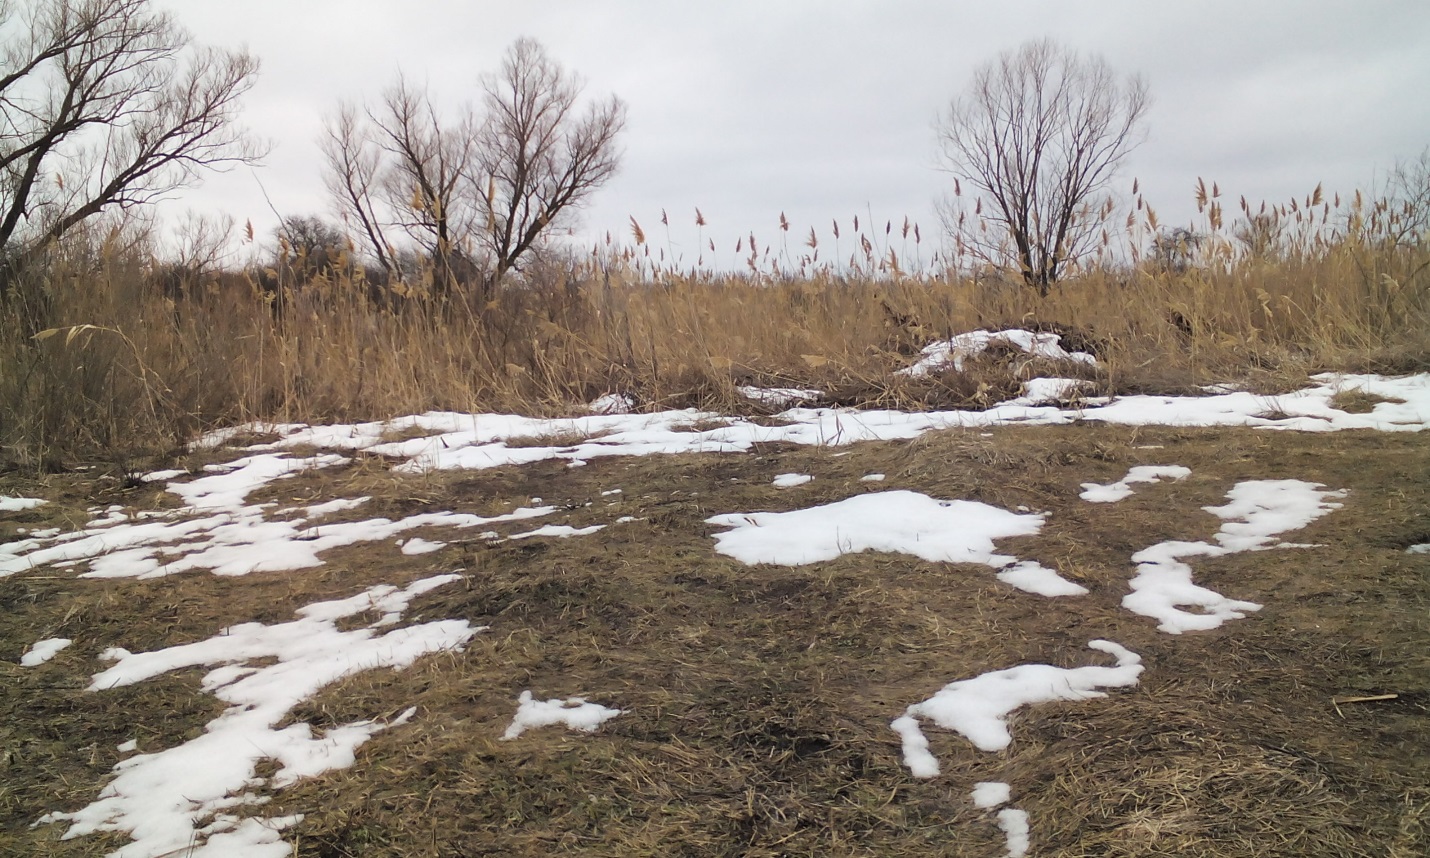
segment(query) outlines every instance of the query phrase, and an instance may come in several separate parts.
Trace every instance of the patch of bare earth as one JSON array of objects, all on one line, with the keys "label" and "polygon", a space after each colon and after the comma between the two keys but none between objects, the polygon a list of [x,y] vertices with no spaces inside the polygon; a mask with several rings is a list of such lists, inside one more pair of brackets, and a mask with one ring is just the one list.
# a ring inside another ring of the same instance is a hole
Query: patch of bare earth
[{"label": "patch of bare earth", "polygon": [[[356,765],[277,792],[263,815],[306,814],[288,834],[302,857],[598,854],[607,856],[1002,855],[1003,834],[967,797],[975,781],[1005,780],[1032,823],[1032,854],[1047,856],[1421,856],[1430,850],[1430,556],[1406,554],[1407,541],[1430,530],[1430,444],[1413,435],[1076,426],[937,433],[914,441],[819,450],[774,444],[747,454],[595,459],[579,469],[561,463],[401,477],[368,460],[275,483],[261,498],[291,502],[372,494],[370,505],[340,513],[347,520],[445,510],[494,515],[541,497],[557,513],[495,528],[505,535],[545,524],[610,525],[592,536],[499,542],[465,529],[408,532],[449,543],[433,553],[407,557],[388,541],[332,551],[323,568],[222,579],[198,572],[156,581],[90,581],[57,569],[0,580],[0,854],[80,856],[120,847],[123,838],[60,840],[64,826],[29,826],[46,811],[76,809],[96,797],[127,738],[158,749],[184,740],[221,710],[192,670],[109,692],[83,690],[106,646],[145,650],[206,638],[230,622],[285,622],[300,605],[459,569],[466,580],[417,598],[404,621],[457,618],[492,627],[461,653],[429,657],[406,671],[369,671],[332,686],[293,715],[319,727],[419,708],[410,724],[379,734],[360,750]],[[999,543],[1000,551],[1039,561],[1089,588],[1089,596],[1051,600],[1009,589],[987,569],[870,552],[803,567],[747,566],[714,552],[709,515],[795,509],[894,488],[1048,513],[1042,533]],[[1221,504],[1232,485],[1247,479],[1302,479],[1349,491],[1343,508],[1284,538],[1317,545],[1193,560],[1197,583],[1266,608],[1211,632],[1168,635],[1121,607],[1137,550],[1167,539],[1208,540],[1222,522],[1201,507]],[[926,730],[944,773],[929,781],[911,778],[889,721],[948,682],[1029,661],[1069,666],[1106,662],[1085,644],[1111,638],[1145,658],[1140,685],[1093,700],[1019,710],[1008,750],[985,754],[954,732]],[[544,729],[499,742],[521,691],[544,698],[578,695],[627,711],[591,735]],[[1114,482],[1136,464],[1186,465],[1187,480],[1144,485],[1118,504],[1080,501],[1081,482]],[[33,641],[58,635],[76,642],[42,667],[19,668],[18,655]],[[792,490],[771,487],[773,476],[794,471],[815,479]],[[27,528],[62,512],[25,511]]]}]

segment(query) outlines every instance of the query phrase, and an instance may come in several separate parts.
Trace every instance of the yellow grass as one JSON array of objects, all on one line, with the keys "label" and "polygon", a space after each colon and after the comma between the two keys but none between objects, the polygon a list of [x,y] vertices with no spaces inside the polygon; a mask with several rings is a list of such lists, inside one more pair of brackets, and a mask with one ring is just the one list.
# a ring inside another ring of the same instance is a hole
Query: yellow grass
[{"label": "yellow grass", "polygon": [[1208,241],[1184,271],[1140,259],[1138,222],[1127,258],[1088,265],[1044,298],[1015,280],[982,272],[907,273],[859,232],[855,245],[869,250],[851,266],[753,258],[743,274],[651,267],[643,251],[600,248],[587,259],[535,266],[488,305],[426,300],[420,282],[379,291],[354,267],[273,293],[257,288],[261,274],[229,271],[179,279],[140,248],[116,248],[116,240],[59,248],[44,269],[10,280],[0,311],[0,461],[57,468],[81,458],[107,457],[118,465],[164,453],[200,428],[253,419],[296,421],[382,418],[432,409],[567,412],[605,392],[628,392],[644,407],[748,407],[734,389],[743,383],[821,388],[843,404],[983,405],[1045,367],[987,367],[988,378],[911,381],[890,375],[937,338],[979,328],[1034,327],[1063,333],[1067,347],[1094,351],[1103,363],[1095,378],[1102,392],[1183,391],[1222,380],[1282,388],[1323,370],[1406,372],[1430,368],[1430,250],[1423,240],[1387,242],[1379,208],[1356,201],[1332,218],[1328,202],[1300,221],[1288,210],[1276,252],[1248,252],[1218,232],[1221,214],[1215,209]]}]

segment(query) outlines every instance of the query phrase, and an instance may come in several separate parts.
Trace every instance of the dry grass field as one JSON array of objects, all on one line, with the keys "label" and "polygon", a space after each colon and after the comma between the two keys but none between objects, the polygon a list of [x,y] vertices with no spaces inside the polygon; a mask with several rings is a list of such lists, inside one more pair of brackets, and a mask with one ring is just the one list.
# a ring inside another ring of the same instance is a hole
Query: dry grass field
[{"label": "dry grass field", "polygon": [[[374,602],[323,627],[329,635],[460,627],[471,639],[427,652],[402,669],[355,669],[306,695],[276,725],[299,733],[372,729],[351,763],[282,785],[279,762],[261,759],[249,785],[267,802],[225,811],[292,821],[281,836],[302,856],[643,855],[1003,855],[1007,847],[993,815],[968,800],[975,782],[1005,781],[1031,822],[1031,853],[1042,856],[1421,856],[1430,851],[1430,555],[1406,550],[1430,542],[1430,450],[1420,432],[1310,431],[1096,424],[949,429],[837,447],[760,441],[741,451],[598,457],[579,467],[534,448],[582,444],[572,428],[511,437],[503,449],[531,461],[479,469],[402,468],[402,458],[351,448],[294,451],[346,457],[260,486],[241,506],[191,507],[147,473],[174,468],[176,485],[244,455],[245,434],[203,451],[187,445],[202,432],[251,422],[381,420],[436,410],[544,416],[578,414],[599,395],[624,394],[643,413],[695,407],[693,432],[730,413],[778,429],[781,405],[749,401],[741,386],[815,389],[850,422],[871,409],[988,409],[1045,375],[1080,378],[1083,398],[1197,394],[1226,383],[1265,398],[1304,388],[1316,372],[1420,373],[1430,369],[1430,250],[1398,228],[1415,213],[1385,201],[1321,202],[1283,208],[1274,248],[1211,241],[1188,265],[1139,258],[1145,224],[1127,251],[1070,275],[1047,296],[989,272],[904,271],[908,250],[868,241],[848,265],[753,257],[744,273],[651,266],[643,241],[531,266],[487,302],[434,294],[422,277],[376,289],[352,260],[296,278],[305,260],[279,257],[270,271],[175,268],[119,233],[79,235],[0,295],[0,495],[49,501],[0,513],[0,562],[48,532],[216,516],[284,531],[286,542],[241,544],[237,552],[317,553],[310,566],[229,576],[198,569],[157,579],[80,577],[127,557],[116,542],[66,565],[20,563],[0,585],[0,856],[146,854],[119,831],[63,839],[66,821],[36,822],[95,803],[121,760],[189,746],[226,715],[202,661],[123,686],[88,689],[109,662],[224,637],[234,627],[290,628],[304,606],[362,597]],[[1045,515],[1042,530],[997,544],[1088,589],[1086,596],[1049,598],[1009,588],[985,566],[866,551],[803,566],[747,565],[717,551],[711,516],[806,509],[874,491],[902,490]],[[1209,631],[1172,635],[1122,606],[1140,549],[1174,540],[1211,540],[1229,490],[1253,480],[1303,480],[1346,492],[1338,508],[1284,535],[1293,546],[1192,559],[1196,583],[1263,609]],[[1023,664],[1106,665],[1088,641],[1113,640],[1142,657],[1140,681],[1095,699],[1024,706],[1011,715],[1012,745],[994,753],[926,723],[940,777],[913,777],[889,722],[948,683]],[[1052,333],[1096,364],[1050,361],[1003,347],[970,358],[962,370],[901,375],[929,344],[967,331],[1017,328]],[[592,734],[546,728],[503,742],[522,691],[542,700],[580,696],[623,711]],[[1080,500],[1081,484],[1115,482],[1136,465],[1184,465],[1190,477],[1146,485],[1115,505]],[[361,497],[360,508],[328,507],[317,531],[295,531],[295,508]],[[43,665],[19,665],[30,645],[59,637],[74,641]],[[1370,413],[1387,399],[1346,390],[1332,404],[1345,413]],[[394,523],[441,512],[469,517],[399,534]],[[378,586],[416,587],[404,609],[381,608]],[[510,539],[543,524],[600,531]],[[313,548],[327,529],[369,536]],[[814,477],[793,489],[771,485],[785,472]],[[257,674],[282,662],[272,653],[246,662]],[[384,440],[421,440],[409,426]]]},{"label": "dry grass field", "polygon": [[[85,690],[107,647],[147,652],[204,639],[237,622],[285,623],[304,605],[457,570],[462,581],[418,597],[404,622],[458,618],[486,628],[461,652],[432,655],[403,671],[368,670],[328,686],[289,715],[319,730],[418,709],[409,723],[375,735],[351,766],[274,792],[263,816],[305,815],[286,835],[301,855],[1000,855],[1003,835],[966,797],[975,781],[1005,781],[1032,819],[1032,855],[1415,856],[1430,848],[1430,684],[1425,642],[1430,639],[1429,557],[1405,549],[1430,540],[1430,450],[1417,433],[1309,432],[1083,425],[932,432],[912,441],[862,443],[839,449],[769,444],[744,453],[600,458],[576,469],[559,460],[481,470],[400,474],[377,455],[270,484],[248,500],[291,504],[370,495],[369,504],[334,521],[452,511],[491,515],[540,499],[558,510],[543,523],[608,527],[588,536],[513,541],[433,526],[421,534],[446,546],[410,557],[387,540],[331,550],[319,568],[221,578],[202,572],[150,580],[76,578],[85,567],[38,569],[0,580],[0,640],[7,655],[49,636],[76,642],[39,668],[5,662],[0,854],[92,855],[128,842],[119,834],[60,841],[64,823],[29,827],[46,812],[76,809],[98,796],[127,739],[152,752],[195,739],[224,706],[199,687],[205,668],[182,669],[123,689]],[[1091,590],[1085,597],[1052,599],[1012,590],[983,567],[864,552],[806,566],[747,565],[714,552],[712,514],[805,508],[869,491],[868,473],[887,475],[877,487],[1046,512],[1040,534],[1000,541],[999,549],[1038,561]],[[1289,477],[1347,491],[1341,507],[1287,538],[1309,546],[1197,560],[1197,582],[1265,609],[1212,631],[1170,636],[1121,606],[1137,550],[1161,541],[1209,539],[1218,521],[1202,511],[1241,481]],[[1010,748],[986,754],[952,732],[929,730],[943,773],[932,781],[910,777],[890,720],[949,681],[1030,661],[1066,666],[1106,662],[1085,645],[1107,637],[1142,655],[1146,669],[1137,686],[1095,700],[1032,706],[1014,714]],[[5,493],[49,497],[53,503],[10,515],[4,528],[77,527],[91,506],[162,510],[176,503],[159,485],[68,474],[7,479]],[[541,698],[580,695],[625,711],[593,735],[546,729],[501,742],[522,690]],[[1188,479],[1147,485],[1116,505],[1079,500],[1081,483],[1116,481],[1136,464],[1186,465]],[[791,490],[772,487],[772,477],[793,471],[815,479]],[[213,450],[180,461],[188,469],[237,455]]]}]

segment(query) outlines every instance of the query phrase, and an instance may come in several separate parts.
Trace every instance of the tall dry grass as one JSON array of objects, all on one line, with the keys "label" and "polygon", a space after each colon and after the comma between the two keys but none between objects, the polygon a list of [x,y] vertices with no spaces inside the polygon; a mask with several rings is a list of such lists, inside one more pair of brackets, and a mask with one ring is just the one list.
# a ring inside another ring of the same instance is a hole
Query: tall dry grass
[{"label": "tall dry grass", "polygon": [[1297,204],[1302,219],[1275,207],[1274,242],[1259,244],[1234,238],[1208,195],[1206,228],[1175,264],[1142,257],[1156,215],[1136,215],[1125,252],[1085,266],[1045,298],[1014,280],[987,272],[902,271],[897,250],[857,235],[843,239],[860,250],[847,266],[766,250],[738,274],[651,265],[639,247],[600,246],[588,259],[536,266],[486,304],[425,298],[420,282],[377,291],[351,266],[275,292],[259,274],[221,270],[178,278],[141,246],[87,238],[55,250],[45,265],[6,282],[0,322],[0,458],[13,465],[57,468],[96,457],[127,469],[175,448],[202,428],[248,420],[305,421],[375,419],[434,409],[547,413],[572,410],[604,392],[625,392],[647,407],[749,407],[735,390],[742,384],[820,388],[842,405],[980,406],[1014,393],[1019,379],[1048,369],[1016,361],[965,375],[916,380],[892,374],[933,340],[977,328],[1033,327],[1062,332],[1070,347],[1094,351],[1103,363],[1094,378],[1103,392],[1186,391],[1214,381],[1285,387],[1324,370],[1404,372],[1430,368],[1430,249],[1423,236],[1392,235],[1393,204]]}]

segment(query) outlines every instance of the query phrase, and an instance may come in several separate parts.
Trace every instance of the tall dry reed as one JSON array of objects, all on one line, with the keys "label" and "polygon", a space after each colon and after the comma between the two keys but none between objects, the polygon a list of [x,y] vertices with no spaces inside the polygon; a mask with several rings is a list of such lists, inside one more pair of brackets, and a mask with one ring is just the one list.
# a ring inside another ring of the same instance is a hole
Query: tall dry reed
[{"label": "tall dry reed", "polygon": [[[627,392],[645,407],[748,407],[736,389],[745,384],[820,388],[844,405],[977,406],[1015,392],[1018,380],[1048,368],[1025,364],[988,368],[986,377],[913,380],[892,374],[931,341],[976,328],[1032,327],[1061,332],[1072,347],[1095,351],[1103,363],[1094,378],[1103,392],[1182,391],[1225,380],[1282,388],[1322,370],[1412,371],[1430,367],[1430,250],[1423,237],[1392,234],[1393,205],[1355,200],[1336,206],[1312,197],[1259,223],[1271,240],[1232,233],[1206,194],[1206,227],[1173,265],[1142,253],[1156,219],[1149,207],[1132,225],[1127,252],[1086,267],[1043,298],[1013,278],[991,272],[903,270],[895,242],[911,234],[890,222],[877,243],[855,227],[851,263],[816,262],[819,238],[812,230],[801,258],[750,239],[740,250],[756,249],[742,274],[652,264],[642,229],[632,222],[637,247],[598,246],[588,259],[537,266],[486,304],[425,298],[420,284],[376,291],[354,267],[318,275],[300,286],[261,289],[262,273],[218,271],[180,277],[140,247],[102,241],[57,249],[45,265],[7,280],[0,316],[0,459],[16,465],[59,468],[83,459],[106,458],[123,468],[173,450],[201,428],[249,420],[306,421],[382,418],[433,409],[549,413],[574,410],[603,392]],[[1266,213],[1245,208],[1247,225]]]}]

